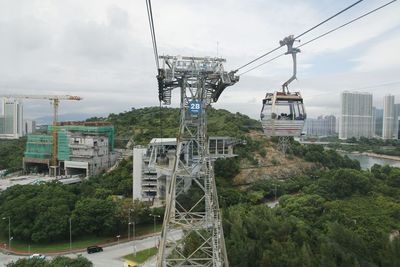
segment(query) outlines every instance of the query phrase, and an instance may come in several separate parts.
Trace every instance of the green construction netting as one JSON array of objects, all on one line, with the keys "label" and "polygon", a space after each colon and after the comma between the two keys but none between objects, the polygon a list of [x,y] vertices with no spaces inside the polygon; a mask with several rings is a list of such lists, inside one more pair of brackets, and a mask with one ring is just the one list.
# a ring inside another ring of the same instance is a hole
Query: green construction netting
[{"label": "green construction netting", "polygon": [[50,159],[52,154],[52,136],[48,135],[28,135],[27,138],[26,149],[25,154],[24,152],[25,157]]},{"label": "green construction netting", "polygon": [[[69,125],[63,126],[57,126],[58,138],[57,136],[58,144],[58,150],[57,154],[58,160],[70,160],[69,133],[70,132],[97,133],[103,134],[107,136],[109,141],[109,146],[110,152],[114,150],[114,126],[91,126]],[[26,149],[25,154],[24,152],[25,157],[36,158],[41,158],[50,159],[52,154],[52,138],[51,134],[52,132],[53,126],[48,126],[48,135],[28,135],[27,140]]]},{"label": "green construction netting", "polygon": [[[105,134],[108,138],[110,151],[114,151],[114,128],[112,125],[102,126],[93,126],[73,125],[65,125],[63,126],[56,126],[58,130],[58,132],[65,130],[65,131],[89,133],[98,133]],[[50,125],[49,127],[48,125],[48,133],[51,133],[54,126]]]},{"label": "green construction netting", "polygon": [[70,157],[69,136],[67,131],[60,129],[58,132],[58,149],[57,154],[58,160],[69,160],[70,158]]}]

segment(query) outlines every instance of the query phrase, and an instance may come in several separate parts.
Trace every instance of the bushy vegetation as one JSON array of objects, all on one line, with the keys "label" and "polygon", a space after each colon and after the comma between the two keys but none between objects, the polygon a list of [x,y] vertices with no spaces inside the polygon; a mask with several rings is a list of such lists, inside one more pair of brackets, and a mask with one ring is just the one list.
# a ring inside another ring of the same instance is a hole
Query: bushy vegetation
[{"label": "bushy vegetation", "polygon": [[92,267],[93,265],[89,260],[84,257],[79,255],[79,256],[75,258],[71,258],[64,256],[60,256],[56,257],[50,261],[49,261],[45,259],[34,258],[30,259],[26,258],[20,259],[14,262],[9,263],[6,267],[61,267]]},{"label": "bushy vegetation", "polygon": [[8,171],[8,172],[12,172],[17,171],[22,169],[22,160],[24,153],[26,141],[26,138],[20,138],[22,139],[12,140],[0,140],[0,170],[5,169],[9,170]]},{"label": "bushy vegetation", "polygon": [[[400,229],[400,186],[393,186],[393,177],[399,176],[399,170],[395,168],[375,166],[371,172],[347,169],[340,169],[321,171],[317,171],[307,177],[278,182],[279,194],[299,190],[288,195],[282,195],[278,208],[270,209],[265,204],[255,203],[248,201],[227,207],[224,211],[224,232],[226,236],[226,243],[231,266],[390,266],[400,266],[400,239],[396,238],[390,241],[389,234],[393,231]],[[244,200],[252,193],[268,191],[267,197],[273,195],[273,185],[269,180],[264,187],[260,184],[241,194]]]},{"label": "bushy vegetation", "polygon": [[334,150],[330,149],[325,150],[323,146],[319,145],[309,145],[305,146],[301,145],[297,142],[292,142],[291,148],[290,152],[299,157],[303,158],[307,161],[321,164],[323,166],[330,169],[339,168],[348,168],[360,170],[360,164],[357,160],[353,160],[346,156],[342,156]]},{"label": "bushy vegetation", "polygon": [[[63,185],[56,182],[32,185],[17,185],[9,188],[0,194],[0,217],[12,217],[12,235],[15,240],[21,240],[36,243],[45,243],[60,240],[67,240],[69,236],[69,218],[71,218],[73,226],[72,231],[74,237],[89,236],[107,236],[126,231],[128,220],[128,210],[132,208],[131,220],[135,220],[137,225],[153,223],[149,213],[163,214],[161,209],[152,210],[144,203],[132,203],[132,160],[122,160],[118,169],[109,173],[101,174],[89,180],[77,185]],[[4,236],[8,235],[7,220],[1,220],[1,234]],[[130,197],[125,200],[113,196],[120,195]]]},{"label": "bushy vegetation", "polygon": [[340,144],[344,141],[334,140],[329,141],[335,141],[328,146],[335,149],[339,149],[347,151],[371,152],[373,153],[387,155],[396,156],[400,156],[400,140],[390,139],[384,140],[382,139],[361,137],[360,139],[352,138],[346,141],[352,145],[346,145]]},{"label": "bushy vegetation", "polygon": [[[180,120],[179,109],[175,108],[146,107],[138,109],[134,108],[130,111],[117,114],[111,114],[106,118],[92,118],[88,121],[101,120],[106,120],[112,122],[115,128],[117,139],[128,139],[132,136],[135,143],[145,145],[153,138],[158,137],[176,137],[178,132]],[[239,113],[234,114],[226,110],[209,108],[207,112],[208,132],[209,136],[224,136],[241,137],[251,129],[261,130],[261,126],[258,121],[251,119],[247,116]]]},{"label": "bushy vegetation", "polygon": [[[303,146],[293,141],[288,156],[293,157],[297,156],[314,163],[316,167],[304,175],[281,180],[272,179],[258,182],[243,188],[233,186],[233,179],[239,172],[242,161],[258,166],[256,158],[268,156],[264,148],[268,141],[261,139],[256,140],[244,135],[251,129],[259,129],[259,123],[241,114],[232,114],[226,111],[210,109],[208,114],[209,135],[229,135],[244,140],[247,144],[236,147],[237,158],[216,160],[215,171],[220,206],[222,206],[225,241],[231,266],[288,266],[336,266],[345,267],[400,266],[400,240],[395,234],[400,228],[400,169],[376,165],[369,171],[362,171],[358,162],[342,156],[333,150],[326,150],[321,146],[315,145]],[[100,236],[127,230],[128,210],[133,208],[132,217],[138,225],[152,223],[150,212],[162,215],[163,210],[150,210],[146,204],[119,199],[116,195],[129,198],[132,193],[132,159],[122,161],[117,169],[109,173],[100,174],[81,184],[66,186],[56,183],[12,187],[0,194],[0,217],[11,217],[13,221],[12,234],[13,238],[34,242],[46,242],[68,238],[69,217],[73,221],[73,236],[96,235]],[[133,137],[136,144],[145,144],[153,137],[161,136],[159,107],[138,109],[100,119],[112,121],[116,128],[117,138]],[[176,136],[179,124],[179,109],[163,108],[161,121],[164,138]],[[199,197],[197,190],[191,190],[182,196],[184,205]],[[7,220],[0,220],[0,233],[4,236],[8,235]],[[188,254],[196,247],[194,239],[185,243]],[[280,205],[272,209],[267,206],[277,197]],[[63,266],[75,266],[66,261]],[[38,266],[34,265],[9,265],[13,266]]]}]

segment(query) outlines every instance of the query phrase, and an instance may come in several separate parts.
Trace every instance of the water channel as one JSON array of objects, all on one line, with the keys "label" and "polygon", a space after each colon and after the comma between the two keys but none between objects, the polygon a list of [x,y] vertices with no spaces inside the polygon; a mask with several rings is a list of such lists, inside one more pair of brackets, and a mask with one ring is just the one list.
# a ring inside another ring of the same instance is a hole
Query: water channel
[{"label": "water channel", "polygon": [[384,159],[365,155],[348,153],[344,153],[345,156],[346,154],[349,158],[358,160],[362,169],[369,169],[375,164],[384,165],[388,165],[394,167],[399,167],[400,169],[400,161],[396,160],[388,159]]}]

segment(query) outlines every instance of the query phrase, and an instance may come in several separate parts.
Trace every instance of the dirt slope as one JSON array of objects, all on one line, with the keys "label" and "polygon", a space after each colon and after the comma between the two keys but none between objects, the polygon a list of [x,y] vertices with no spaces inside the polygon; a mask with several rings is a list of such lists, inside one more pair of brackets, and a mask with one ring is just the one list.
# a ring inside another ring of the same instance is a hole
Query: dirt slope
[{"label": "dirt slope", "polygon": [[239,185],[246,185],[258,181],[272,178],[283,179],[303,174],[306,171],[314,167],[314,163],[307,162],[300,158],[289,155],[285,156],[282,152],[277,149],[277,145],[264,137],[262,133],[258,132],[252,132],[248,135],[255,140],[264,140],[264,148],[267,153],[264,157],[257,153],[253,156],[258,162],[257,166],[252,165],[248,160],[242,160],[240,173],[234,178],[234,184]]}]

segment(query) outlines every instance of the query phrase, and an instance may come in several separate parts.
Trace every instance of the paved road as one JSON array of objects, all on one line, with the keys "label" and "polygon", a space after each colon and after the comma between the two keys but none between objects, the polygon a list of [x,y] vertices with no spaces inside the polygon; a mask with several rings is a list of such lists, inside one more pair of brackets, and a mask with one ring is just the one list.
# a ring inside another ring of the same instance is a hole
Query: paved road
[{"label": "paved road", "polygon": [[[157,241],[158,244],[159,235],[155,237],[149,237],[141,240],[137,240],[103,248],[103,252],[88,254],[87,252],[81,253],[72,254],[68,254],[65,256],[74,257],[79,256],[79,254],[89,259],[93,263],[94,267],[122,267],[124,262],[120,259],[126,255],[134,252],[134,247],[136,247],[136,251],[140,251],[147,248],[154,247]],[[0,254],[0,266],[4,266],[11,261],[15,261],[20,258],[27,257],[25,256],[20,256]],[[180,230],[173,233],[174,238],[179,238],[181,234]],[[150,259],[151,263],[148,263],[147,266],[155,266],[155,258]]]},{"label": "paved road", "polygon": [[17,256],[11,255],[0,254],[0,266],[5,266],[9,263],[13,261],[15,261],[22,257],[21,256]]},{"label": "paved road", "polygon": [[134,246],[136,246],[136,251],[138,251],[155,246],[156,239],[158,240],[158,236],[156,237],[151,237],[141,240],[134,241],[121,244],[110,247],[105,247],[103,252],[95,253],[92,254],[82,253],[83,256],[89,259],[93,263],[95,267],[114,267],[114,266],[118,267],[123,266],[123,262],[121,259],[121,257],[134,252]]}]

